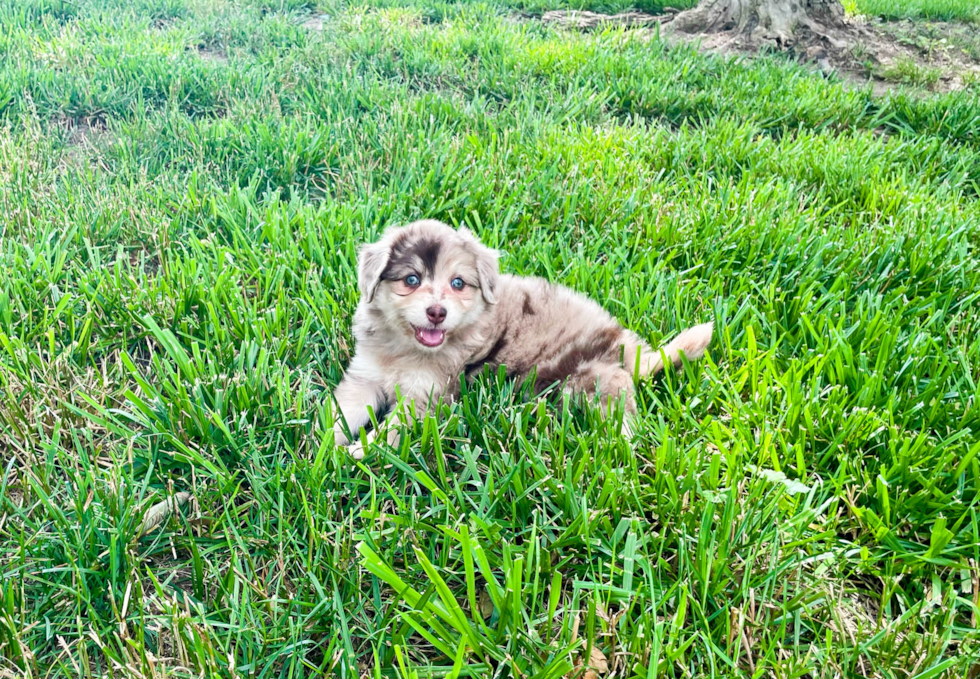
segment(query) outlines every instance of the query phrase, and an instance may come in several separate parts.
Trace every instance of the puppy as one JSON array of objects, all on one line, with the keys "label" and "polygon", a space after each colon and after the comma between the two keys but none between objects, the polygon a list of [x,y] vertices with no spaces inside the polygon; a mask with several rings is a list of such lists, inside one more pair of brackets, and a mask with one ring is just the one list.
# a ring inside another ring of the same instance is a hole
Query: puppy
[{"label": "puppy", "polygon": [[[540,279],[500,275],[496,252],[485,247],[466,229],[455,230],[442,222],[427,220],[387,230],[379,241],[361,248],[358,265],[358,282],[362,296],[354,317],[355,354],[334,395],[340,411],[334,432],[337,445],[349,445],[348,431],[357,439],[361,428],[370,423],[369,406],[375,413],[394,405],[398,393],[412,406],[411,417],[421,415],[442,400],[450,401],[457,395],[461,376],[474,377],[486,367],[506,366],[508,375],[520,381],[535,373],[535,389],[539,392],[557,383],[571,393],[598,394],[605,413],[610,400],[625,398],[624,434],[631,434],[630,420],[636,412],[633,378],[652,375],[663,369],[663,356],[676,367],[684,354],[688,360],[700,359],[712,336],[711,322],[684,331],[659,351],[653,351],[641,338],[623,327],[598,304],[569,289]],[[355,460],[364,456],[359,438],[349,449]],[[388,441],[397,444],[397,428],[390,427]],[[377,432],[367,434],[369,443]]]}]

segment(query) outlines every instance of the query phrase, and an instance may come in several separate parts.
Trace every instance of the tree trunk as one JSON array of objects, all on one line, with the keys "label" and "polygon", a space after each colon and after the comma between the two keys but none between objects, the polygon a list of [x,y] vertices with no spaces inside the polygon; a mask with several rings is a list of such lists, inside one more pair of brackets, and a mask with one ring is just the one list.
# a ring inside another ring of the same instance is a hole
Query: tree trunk
[{"label": "tree trunk", "polygon": [[795,44],[801,31],[826,39],[837,48],[843,46],[843,41],[833,36],[835,32],[845,28],[844,11],[840,0],[702,0],[698,6],[677,15],[670,23],[673,30],[688,33],[716,33],[725,32],[740,36],[753,43],[768,43],[784,49]]}]

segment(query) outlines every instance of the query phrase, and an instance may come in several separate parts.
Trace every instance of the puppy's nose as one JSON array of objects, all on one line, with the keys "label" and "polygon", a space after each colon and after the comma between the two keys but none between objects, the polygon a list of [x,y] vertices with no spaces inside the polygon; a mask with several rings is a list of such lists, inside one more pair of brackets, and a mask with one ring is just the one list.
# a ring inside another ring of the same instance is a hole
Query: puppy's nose
[{"label": "puppy's nose", "polygon": [[445,308],[438,305],[427,307],[426,314],[428,319],[432,324],[437,325],[445,320],[447,313]]}]

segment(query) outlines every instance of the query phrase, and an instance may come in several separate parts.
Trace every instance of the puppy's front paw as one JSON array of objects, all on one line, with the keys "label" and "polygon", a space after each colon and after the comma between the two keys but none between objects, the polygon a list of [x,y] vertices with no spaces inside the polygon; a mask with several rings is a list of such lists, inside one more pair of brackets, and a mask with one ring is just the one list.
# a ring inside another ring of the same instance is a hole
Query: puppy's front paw
[{"label": "puppy's front paw", "polygon": [[349,445],[350,441],[345,434],[343,429],[339,423],[335,425],[333,430],[334,434],[334,442],[337,447],[345,447]]},{"label": "puppy's front paw", "polygon": [[365,454],[363,445],[361,441],[358,440],[354,442],[347,448],[348,452],[354,460],[359,460],[363,459]]},{"label": "puppy's front paw", "polygon": [[394,448],[398,448],[401,439],[399,430],[395,427],[388,430],[386,438],[388,445]]}]

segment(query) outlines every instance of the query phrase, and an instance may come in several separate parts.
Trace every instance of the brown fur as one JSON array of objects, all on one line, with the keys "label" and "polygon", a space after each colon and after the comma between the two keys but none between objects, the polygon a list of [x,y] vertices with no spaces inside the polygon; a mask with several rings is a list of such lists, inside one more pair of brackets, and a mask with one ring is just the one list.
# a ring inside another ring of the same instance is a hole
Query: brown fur
[{"label": "brown fur", "polygon": [[[634,333],[626,329],[595,302],[567,288],[539,279],[498,274],[497,254],[484,246],[466,229],[455,230],[437,221],[426,220],[387,230],[380,240],[361,249],[358,274],[362,297],[354,316],[355,355],[335,395],[341,414],[334,431],[339,445],[348,445],[342,418],[354,434],[369,423],[368,407],[377,412],[394,404],[399,393],[418,412],[455,397],[460,375],[472,378],[487,367],[504,366],[511,377],[522,381],[536,372],[535,390],[542,391],[555,384],[572,393],[599,394],[605,406],[612,399],[625,397],[627,415],[635,414],[633,378],[655,374],[663,368],[662,352],[675,367],[683,354],[691,361],[701,357],[712,336],[711,323],[690,328],[656,353]],[[447,312],[444,322],[431,324],[426,310],[441,306]],[[364,455],[359,441],[350,448],[355,459]],[[460,291],[451,286],[457,276],[466,284]],[[420,280],[414,288],[405,281],[413,273]],[[437,347],[421,343],[440,337],[444,337]],[[397,440],[393,427],[388,442]],[[623,433],[631,433],[628,421]]]}]

